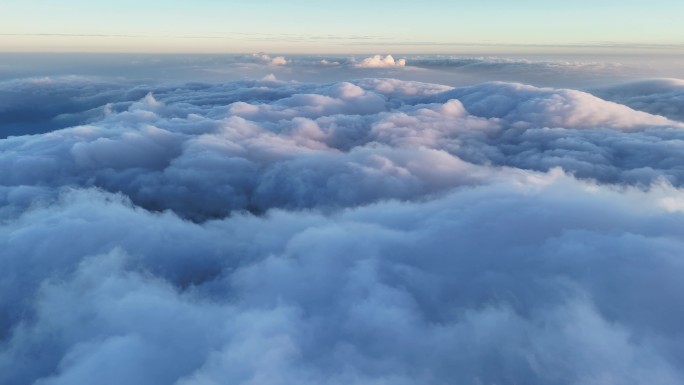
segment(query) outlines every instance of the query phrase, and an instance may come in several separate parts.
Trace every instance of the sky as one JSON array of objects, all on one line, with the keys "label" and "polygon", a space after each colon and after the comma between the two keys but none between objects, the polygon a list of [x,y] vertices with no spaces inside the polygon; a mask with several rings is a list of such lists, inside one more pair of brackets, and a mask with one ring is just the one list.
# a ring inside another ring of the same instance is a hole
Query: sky
[{"label": "sky", "polygon": [[596,1],[580,0],[569,2],[532,0],[437,1],[310,1],[296,0],[284,2],[271,0],[237,1],[202,0],[194,1],[142,1],[65,0],[61,1],[35,0],[16,1],[0,0],[0,52],[130,52],[171,53],[240,53],[264,51],[282,53],[544,53],[578,53],[602,51],[637,53],[668,53],[684,50],[684,27],[679,20],[684,11],[684,2],[673,0],[647,1]]}]

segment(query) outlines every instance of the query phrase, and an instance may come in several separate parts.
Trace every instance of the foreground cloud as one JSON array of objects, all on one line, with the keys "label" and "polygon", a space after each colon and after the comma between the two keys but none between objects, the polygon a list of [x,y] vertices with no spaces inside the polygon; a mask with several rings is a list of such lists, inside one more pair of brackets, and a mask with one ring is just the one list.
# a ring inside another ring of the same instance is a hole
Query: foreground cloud
[{"label": "foreground cloud", "polygon": [[[75,101],[73,119],[87,119],[85,124],[0,140],[0,260],[0,383],[9,385],[152,384],[440,384],[453,382],[471,384],[680,384],[684,379],[684,313],[677,305],[683,289],[681,251],[684,246],[683,123],[577,91],[496,82],[460,88],[380,78],[328,84],[289,83],[271,77],[258,81],[135,87],[124,92],[138,98],[111,98],[98,107]],[[71,95],[84,84],[62,82],[57,93]]]},{"label": "foreground cloud", "polygon": [[0,377],[4,383],[81,384],[100,382],[203,384],[229,380],[235,383],[370,383],[391,380],[395,383],[506,382],[509,377],[524,383],[599,383],[609,376],[615,384],[639,384],[653,380],[665,385],[681,382],[680,337],[684,314],[673,308],[681,292],[682,216],[658,205],[662,197],[679,198],[683,192],[667,187],[619,192],[582,183],[556,172],[462,191],[425,203],[390,202],[353,210],[332,217],[309,213],[273,212],[264,217],[238,216],[197,226],[170,214],[154,214],[135,208],[124,198],[90,190],[64,193],[56,202],[31,209],[1,229],[4,256],[3,325],[13,326],[0,354]]}]

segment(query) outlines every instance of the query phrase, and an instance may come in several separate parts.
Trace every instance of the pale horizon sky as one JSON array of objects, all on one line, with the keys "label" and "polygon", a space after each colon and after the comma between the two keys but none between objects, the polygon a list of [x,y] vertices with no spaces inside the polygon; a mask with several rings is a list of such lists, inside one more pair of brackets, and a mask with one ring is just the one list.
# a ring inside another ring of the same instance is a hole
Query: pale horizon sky
[{"label": "pale horizon sky", "polygon": [[591,53],[601,52],[628,53],[680,53],[684,48],[684,26],[680,21],[684,6],[682,0],[641,1],[618,0],[560,2],[535,0],[509,1],[500,0],[464,1],[372,1],[349,0],[344,2],[295,0],[289,1],[258,0],[246,2],[210,0],[182,1],[139,1],[65,0],[58,2],[44,0],[0,1],[0,52],[92,52],[173,53],[240,53],[261,51],[298,54],[387,53]]}]

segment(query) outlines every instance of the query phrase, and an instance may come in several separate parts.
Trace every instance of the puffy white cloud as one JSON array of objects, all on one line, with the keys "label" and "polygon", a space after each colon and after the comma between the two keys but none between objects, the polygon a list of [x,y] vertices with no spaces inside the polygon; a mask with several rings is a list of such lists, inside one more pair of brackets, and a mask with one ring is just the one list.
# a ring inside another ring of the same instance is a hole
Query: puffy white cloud
[{"label": "puffy white cloud", "polygon": [[424,96],[439,93],[453,89],[453,87],[442,85],[411,81],[401,81],[396,79],[382,78],[367,78],[357,81],[357,84],[365,89],[369,89],[381,94],[388,96]]},{"label": "puffy white cloud", "polygon": [[281,56],[277,56],[270,60],[270,64],[276,66],[283,66],[288,64],[288,60],[284,58],[286,57]]},{"label": "puffy white cloud", "polygon": [[436,96],[435,100],[457,99],[463,102],[468,110],[478,116],[502,118],[517,126],[532,127],[594,128],[601,127],[623,130],[633,130],[651,126],[661,126],[684,127],[681,123],[632,109],[624,105],[605,101],[585,92],[563,89],[539,88],[521,84],[501,83],[495,82],[469,87],[462,87]]},{"label": "puffy white cloud", "polygon": [[[98,110],[81,125],[0,140],[0,382],[7,385],[152,384],[192,385],[221,383],[328,384],[524,383],[529,384],[680,384],[684,379],[684,312],[681,308],[684,230],[684,134],[682,122],[619,104],[626,96],[606,100],[578,91],[493,82],[462,88],[381,78],[321,84],[286,82],[275,77],[216,84],[198,83],[123,87],[97,84],[96,101],[72,99],[73,111]],[[5,87],[30,102],[30,95],[51,83]],[[77,95],[85,86],[64,80],[52,95]]]},{"label": "puffy white cloud", "polygon": [[355,64],[356,67],[361,68],[380,68],[401,67],[405,67],[406,63],[406,59],[401,59],[395,60],[392,55],[388,55],[384,57],[380,55],[377,55],[363,59],[360,63]]}]

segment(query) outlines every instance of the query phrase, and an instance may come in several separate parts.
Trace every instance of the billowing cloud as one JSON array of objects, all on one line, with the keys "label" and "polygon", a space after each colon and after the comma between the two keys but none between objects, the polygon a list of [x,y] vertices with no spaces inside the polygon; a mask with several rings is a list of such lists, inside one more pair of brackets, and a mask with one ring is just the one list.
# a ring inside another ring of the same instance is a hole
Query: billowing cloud
[{"label": "billowing cloud", "polygon": [[458,192],[424,203],[387,202],[334,215],[275,211],[264,217],[239,216],[197,225],[182,220],[172,214],[154,214],[136,208],[124,198],[90,190],[64,193],[58,201],[32,208],[2,228],[5,272],[3,324],[13,326],[0,354],[2,383],[81,384],[111,373],[103,382],[200,384],[222,381],[292,383],[364,383],[391,380],[400,383],[436,383],[453,380],[499,382],[511,377],[527,383],[598,383],[608,376],[617,382],[638,384],[655,378],[661,384],[676,384],[682,380],[680,330],[684,315],[672,307],[680,295],[682,213],[671,213],[658,203],[683,193],[670,187],[657,187],[649,191],[618,191],[582,183],[557,172]]},{"label": "billowing cloud", "polygon": [[[319,84],[281,81],[274,77],[223,83],[155,84],[129,87],[91,80],[61,79],[59,89],[47,84],[6,83],[4,89],[27,107],[38,89],[56,90],[51,95],[76,95],[90,84],[98,84],[91,97],[68,100],[76,117],[68,128],[35,125],[33,134],[0,139],[0,365],[0,383],[9,385],[154,384],[463,384],[680,384],[684,379],[684,312],[681,307],[684,235],[684,125],[676,116],[631,103],[629,95],[602,98],[581,91],[496,82],[461,87],[377,78]],[[8,97],[2,111],[19,111]]]},{"label": "billowing cloud", "polygon": [[109,81],[104,81],[88,77],[69,76],[56,78],[46,77],[22,79],[0,82],[0,138],[12,135],[17,135],[39,133],[49,130],[63,128],[89,121],[98,120],[102,118],[107,103],[131,102],[138,100],[150,91],[143,87],[136,87],[127,82],[116,83]]},{"label": "billowing cloud", "polygon": [[684,121],[684,81],[677,79],[655,79],[653,80],[642,80],[596,90],[593,92],[600,96],[629,106],[635,109],[681,121]]}]

